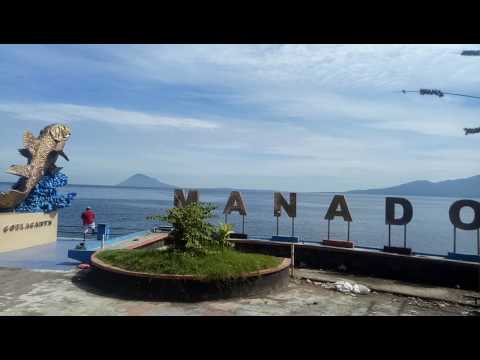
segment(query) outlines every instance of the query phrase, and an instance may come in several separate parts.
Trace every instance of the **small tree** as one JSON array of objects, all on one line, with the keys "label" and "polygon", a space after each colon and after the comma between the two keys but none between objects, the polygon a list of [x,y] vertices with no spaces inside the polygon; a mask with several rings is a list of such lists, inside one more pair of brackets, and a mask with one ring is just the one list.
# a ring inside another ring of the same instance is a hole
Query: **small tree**
[{"label": "small tree", "polygon": [[232,231],[231,225],[222,225],[218,227],[211,225],[208,221],[214,214],[215,207],[211,204],[202,204],[198,202],[193,202],[181,208],[171,208],[167,210],[167,214],[147,217],[151,220],[161,220],[172,224],[173,228],[171,235],[173,236],[175,249],[183,251],[192,251],[196,253],[203,253],[217,251],[231,245],[228,241],[228,238]]}]

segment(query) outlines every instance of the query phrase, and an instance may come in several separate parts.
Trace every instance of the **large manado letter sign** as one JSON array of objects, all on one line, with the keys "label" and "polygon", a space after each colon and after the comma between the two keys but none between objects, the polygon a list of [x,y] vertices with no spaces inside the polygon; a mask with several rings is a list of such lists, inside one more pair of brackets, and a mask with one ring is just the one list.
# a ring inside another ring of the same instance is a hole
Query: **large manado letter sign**
[{"label": "large manado letter sign", "polygon": [[[384,249],[386,251],[406,253],[411,253],[406,246],[406,232],[407,226],[413,218],[413,207],[411,203],[408,199],[401,197],[385,197],[385,224],[388,225],[389,243]],[[328,221],[328,226],[327,239],[322,243],[332,246],[352,247],[350,240],[350,224],[353,220],[346,199],[344,195],[334,195],[324,218]],[[453,253],[456,254],[456,229],[469,230],[477,230],[477,238],[478,254],[480,257],[480,202],[466,199],[462,199],[454,202],[450,207],[449,212],[449,217],[454,229],[454,240]],[[278,231],[278,220],[283,210],[292,220],[292,235],[287,239],[295,239],[294,234],[294,219],[297,215],[297,193],[289,193],[290,202],[287,201],[280,192],[273,192],[273,213],[277,220],[277,233],[275,237],[279,237]],[[247,214],[246,203],[243,198],[241,193],[237,191],[232,191],[228,199],[224,210],[225,218],[232,212],[237,212],[243,217],[242,230],[242,234],[244,234],[244,218]],[[342,218],[347,224],[347,241],[330,239],[330,222],[338,217]],[[176,189],[174,193],[174,206],[181,207],[191,202],[199,201],[199,192],[196,190],[189,190],[187,197],[182,189]],[[392,225],[397,225],[404,226],[404,248],[391,247],[391,233],[390,229]],[[462,220],[461,215],[462,209],[468,207],[474,211],[474,216],[472,221],[468,223]],[[402,207],[403,213],[401,217],[396,216],[396,206]]]}]

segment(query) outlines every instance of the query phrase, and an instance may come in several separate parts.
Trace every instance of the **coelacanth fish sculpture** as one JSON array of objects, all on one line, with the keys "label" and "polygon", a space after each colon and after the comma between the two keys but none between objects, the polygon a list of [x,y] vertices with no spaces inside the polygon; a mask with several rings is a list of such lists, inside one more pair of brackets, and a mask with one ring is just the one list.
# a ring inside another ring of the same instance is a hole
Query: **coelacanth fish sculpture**
[{"label": "coelacanth fish sculpture", "polygon": [[11,190],[6,193],[0,192],[0,209],[14,209],[20,205],[28,196],[32,189],[37,185],[44,175],[54,175],[61,169],[55,165],[59,155],[70,161],[63,151],[65,145],[71,134],[70,128],[65,125],[59,124],[54,124],[46,127],[41,131],[39,137],[35,138],[29,131],[25,131],[23,140],[24,144],[24,148],[18,151],[29,160],[27,165],[12,165],[6,172],[20,177],[17,183],[13,185]]}]

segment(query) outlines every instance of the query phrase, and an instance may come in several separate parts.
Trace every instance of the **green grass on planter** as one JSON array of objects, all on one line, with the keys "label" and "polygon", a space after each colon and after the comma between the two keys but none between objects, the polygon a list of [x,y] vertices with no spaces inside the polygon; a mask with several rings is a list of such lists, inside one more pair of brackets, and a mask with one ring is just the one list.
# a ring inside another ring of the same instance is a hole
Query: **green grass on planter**
[{"label": "green grass on planter", "polygon": [[236,277],[240,274],[275,267],[282,262],[282,258],[259,254],[243,253],[230,249],[225,250],[218,253],[203,255],[193,255],[188,252],[182,252],[171,250],[133,250],[120,249],[116,250],[105,250],[96,255],[102,261],[116,267],[131,271],[159,274],[195,275],[204,276],[209,279],[224,279]]}]

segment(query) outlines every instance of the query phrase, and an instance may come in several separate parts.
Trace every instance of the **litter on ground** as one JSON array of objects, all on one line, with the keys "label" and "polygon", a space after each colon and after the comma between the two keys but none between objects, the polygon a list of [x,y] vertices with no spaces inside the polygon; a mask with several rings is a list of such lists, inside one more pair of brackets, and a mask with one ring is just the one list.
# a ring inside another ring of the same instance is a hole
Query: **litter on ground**
[{"label": "litter on ground", "polygon": [[362,295],[370,293],[370,289],[367,287],[363,285],[359,284],[351,283],[347,281],[336,281],[335,286],[336,290],[343,293],[349,293],[360,294]]}]

